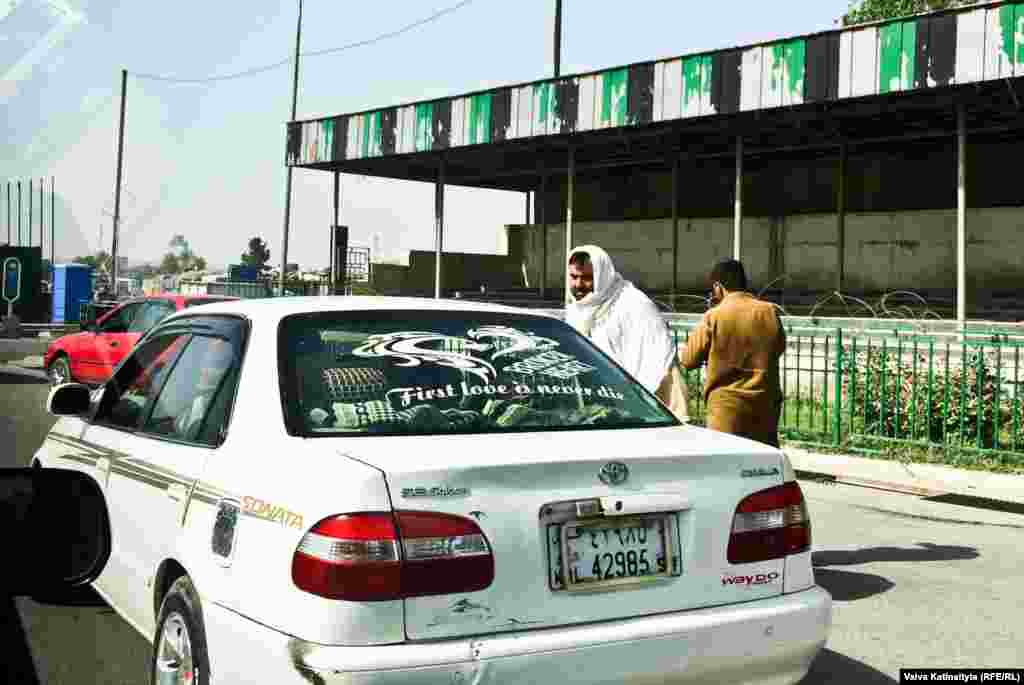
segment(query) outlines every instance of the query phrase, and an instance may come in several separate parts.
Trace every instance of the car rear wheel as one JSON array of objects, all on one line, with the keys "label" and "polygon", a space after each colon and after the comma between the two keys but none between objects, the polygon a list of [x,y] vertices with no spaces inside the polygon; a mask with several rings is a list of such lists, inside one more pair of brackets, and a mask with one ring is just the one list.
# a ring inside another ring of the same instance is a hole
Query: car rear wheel
[{"label": "car rear wheel", "polygon": [[206,685],[209,681],[209,670],[204,628],[198,595],[188,576],[182,576],[175,581],[162,602],[153,649],[151,669],[151,685]]},{"label": "car rear wheel", "polygon": [[51,385],[55,386],[67,383],[73,382],[69,361],[67,357],[63,355],[58,355],[50,365],[48,369],[48,374]]}]

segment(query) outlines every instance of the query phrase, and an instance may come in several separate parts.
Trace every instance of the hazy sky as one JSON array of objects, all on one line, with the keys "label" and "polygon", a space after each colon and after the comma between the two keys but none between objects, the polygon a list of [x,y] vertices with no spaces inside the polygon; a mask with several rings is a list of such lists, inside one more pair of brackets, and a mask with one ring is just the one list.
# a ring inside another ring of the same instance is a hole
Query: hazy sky
[{"label": "hazy sky", "polygon": [[[232,73],[285,60],[294,49],[297,0],[180,0],[170,3],[147,0],[0,0],[0,184],[0,242],[6,241],[6,180],[46,177],[46,227],[49,234],[49,177],[55,176],[58,192],[56,255],[60,260],[97,249],[102,225],[104,249],[110,249],[121,67],[129,70],[120,252],[132,260],[158,261],[172,235],[181,232],[213,268],[235,262],[251,236],[261,235],[279,261],[284,201],[285,122],[290,118],[291,63],[254,76],[200,85],[167,83],[131,75],[150,74],[191,79]],[[459,10],[396,38],[337,54],[301,59],[297,119],[363,110],[550,76],[554,0],[475,0]],[[563,74],[749,43],[831,28],[848,5],[847,0],[802,0],[693,2],[688,0],[563,0]],[[351,226],[351,244],[371,246],[377,232],[385,259],[433,246],[433,186],[425,184],[342,176],[341,223]],[[322,50],[387,33],[455,4],[457,0],[394,0],[386,4],[304,0],[302,51]],[[446,250],[493,253],[504,249],[502,225],[524,221],[523,194],[450,188],[446,196]],[[294,175],[289,261],[320,269],[328,262],[328,227],[332,219],[332,174],[298,169]],[[32,223],[38,240],[38,188]],[[23,203],[23,232],[27,233],[27,198]]]}]

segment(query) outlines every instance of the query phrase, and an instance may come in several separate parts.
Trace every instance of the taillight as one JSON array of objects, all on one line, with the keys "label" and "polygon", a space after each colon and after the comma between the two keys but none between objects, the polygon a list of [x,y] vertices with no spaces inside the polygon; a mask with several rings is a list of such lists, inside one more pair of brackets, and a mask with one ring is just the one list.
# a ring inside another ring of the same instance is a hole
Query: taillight
[{"label": "taillight", "polygon": [[410,597],[479,591],[488,587],[494,579],[494,561],[490,547],[481,530],[473,521],[452,515],[438,513],[400,511],[393,513],[365,513],[334,516],[319,522],[303,537],[293,557],[292,576],[296,586],[303,590],[326,598],[353,601],[385,601]]},{"label": "taillight", "polygon": [[780,558],[810,550],[811,538],[810,522],[802,493],[797,482],[791,482],[754,493],[743,499],[738,506],[734,516],[727,554],[728,561],[733,564],[757,562]]}]

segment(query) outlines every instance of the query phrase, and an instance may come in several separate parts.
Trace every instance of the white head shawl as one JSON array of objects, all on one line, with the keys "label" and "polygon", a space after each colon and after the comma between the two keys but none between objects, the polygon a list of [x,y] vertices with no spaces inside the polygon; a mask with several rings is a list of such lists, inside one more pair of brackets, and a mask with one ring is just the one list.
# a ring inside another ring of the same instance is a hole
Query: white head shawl
[{"label": "white head shawl", "polygon": [[[594,245],[584,245],[571,250],[570,259],[577,253],[584,252],[589,255],[593,271],[593,291],[580,300],[572,300],[567,304],[566,321],[585,336],[590,336],[596,322],[605,316],[621,292],[628,284],[616,270],[609,255],[601,248]],[[568,267],[569,260],[566,261],[566,287],[569,288]]]}]

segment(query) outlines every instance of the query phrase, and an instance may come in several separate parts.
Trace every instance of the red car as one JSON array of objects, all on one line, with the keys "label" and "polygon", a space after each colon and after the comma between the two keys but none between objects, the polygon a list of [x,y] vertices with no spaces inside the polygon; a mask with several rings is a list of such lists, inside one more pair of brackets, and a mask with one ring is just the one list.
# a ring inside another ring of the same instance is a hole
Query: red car
[{"label": "red car", "polygon": [[127,300],[103,315],[94,323],[83,324],[83,332],[58,338],[49,345],[44,356],[44,365],[53,385],[75,381],[96,386],[107,381],[116,367],[130,351],[143,334],[167,316],[186,307],[222,301],[239,299],[234,297],[167,295],[161,295]]}]

